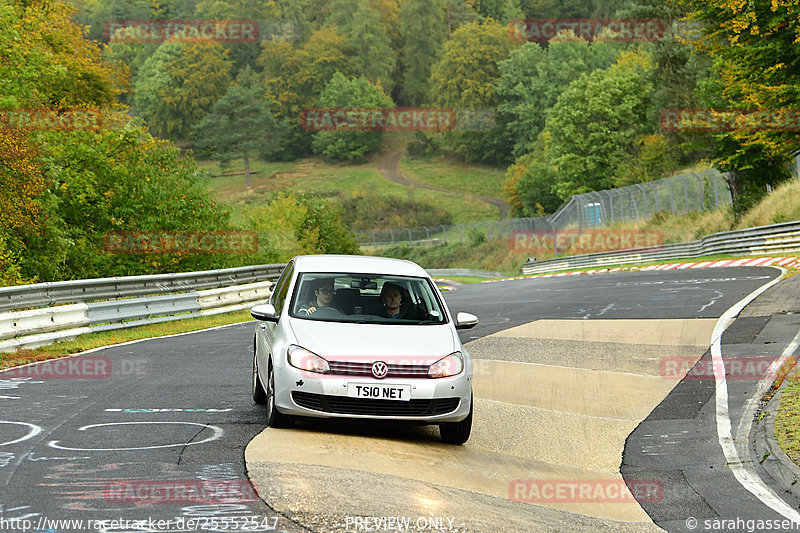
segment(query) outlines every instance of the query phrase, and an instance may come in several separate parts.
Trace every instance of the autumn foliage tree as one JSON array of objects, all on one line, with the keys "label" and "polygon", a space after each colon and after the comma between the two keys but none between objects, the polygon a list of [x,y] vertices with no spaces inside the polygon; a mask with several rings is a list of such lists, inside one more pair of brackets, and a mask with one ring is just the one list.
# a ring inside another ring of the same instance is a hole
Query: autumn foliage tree
[{"label": "autumn foliage tree", "polygon": [[[700,23],[702,30],[693,43],[697,52],[710,55],[715,79],[705,83],[715,89],[706,93],[705,105],[737,110],[766,110],[797,109],[800,104],[800,47],[800,5],[797,1],[745,2],[737,0],[710,2],[699,0],[680,0],[689,11],[689,18]],[[796,131],[773,129],[745,128],[716,135],[717,167],[730,173],[729,185],[734,199],[734,211],[739,216],[766,194],[766,184],[774,185],[790,177],[787,166],[800,144]]]}]

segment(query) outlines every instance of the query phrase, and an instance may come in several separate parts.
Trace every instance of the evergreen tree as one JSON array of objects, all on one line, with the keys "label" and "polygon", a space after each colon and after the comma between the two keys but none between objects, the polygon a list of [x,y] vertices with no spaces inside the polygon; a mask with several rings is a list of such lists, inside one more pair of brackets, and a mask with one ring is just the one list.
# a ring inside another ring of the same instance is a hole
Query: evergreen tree
[{"label": "evergreen tree", "polygon": [[443,44],[448,35],[444,4],[442,0],[408,0],[402,5],[401,16],[401,31],[403,39],[402,62],[404,68],[402,97],[405,103],[411,105],[420,105],[425,101],[432,66],[437,60]]},{"label": "evergreen tree", "polygon": [[286,123],[277,124],[270,110],[269,104],[263,99],[258,78],[248,66],[238,76],[236,82],[230,85],[225,95],[215,103],[211,112],[194,128],[199,150],[225,165],[235,156],[243,159],[246,187],[251,188],[250,158],[268,156],[279,146]]}]

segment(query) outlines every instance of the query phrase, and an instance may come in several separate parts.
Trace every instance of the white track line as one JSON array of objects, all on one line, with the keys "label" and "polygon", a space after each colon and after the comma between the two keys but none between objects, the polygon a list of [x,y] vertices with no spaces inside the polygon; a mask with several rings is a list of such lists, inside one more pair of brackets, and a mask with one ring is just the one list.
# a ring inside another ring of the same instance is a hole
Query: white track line
[{"label": "white track line", "polygon": [[711,351],[714,371],[716,380],[716,415],[718,439],[724,453],[728,466],[741,485],[766,505],[786,518],[800,525],[800,514],[783,500],[770,488],[763,481],[751,467],[749,457],[741,457],[737,450],[731,432],[731,423],[728,407],[728,392],[724,365],[721,352],[721,336],[732,320],[740,313],[742,309],[758,296],[780,281],[782,276],[775,279],[758,288],[725,312],[718,321],[713,331]]}]

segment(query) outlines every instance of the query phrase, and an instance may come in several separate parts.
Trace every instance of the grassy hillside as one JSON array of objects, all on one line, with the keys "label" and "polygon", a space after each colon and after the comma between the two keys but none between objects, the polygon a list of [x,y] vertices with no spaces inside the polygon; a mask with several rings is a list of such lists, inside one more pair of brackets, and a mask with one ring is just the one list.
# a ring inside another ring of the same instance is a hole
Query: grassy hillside
[{"label": "grassy hillside", "polygon": [[[496,201],[503,199],[502,184],[505,170],[486,167],[474,167],[441,159],[431,162],[413,160],[406,156],[399,167],[412,182],[418,182],[419,186],[409,187],[390,181],[380,172],[381,161],[403,144],[392,138],[383,147],[381,152],[362,164],[354,165],[329,164],[318,158],[307,158],[292,162],[278,162],[250,161],[252,189],[246,189],[242,160],[233,160],[225,170],[214,161],[199,161],[200,165],[209,175],[208,185],[215,193],[217,199],[233,206],[233,221],[240,220],[243,208],[264,202],[274,191],[285,190],[320,194],[338,202],[354,195],[396,196],[426,203],[443,209],[450,214],[450,223],[501,219],[501,211],[495,206],[474,196],[484,195]],[[426,186],[445,190],[432,190]]]}]

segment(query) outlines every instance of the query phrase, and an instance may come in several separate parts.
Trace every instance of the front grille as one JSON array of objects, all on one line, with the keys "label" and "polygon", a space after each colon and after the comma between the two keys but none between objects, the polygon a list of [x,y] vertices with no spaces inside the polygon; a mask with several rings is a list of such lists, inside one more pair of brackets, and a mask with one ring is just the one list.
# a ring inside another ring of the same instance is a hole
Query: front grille
[{"label": "front grille", "polygon": [[[372,377],[372,362],[329,361],[330,373],[336,375],[361,376],[368,376]],[[425,365],[410,365],[387,363],[388,369],[387,378],[429,378],[428,373],[429,366]]]},{"label": "front grille", "polygon": [[323,395],[294,391],[292,397],[296,404],[307,409],[329,413],[374,416],[401,416],[414,417],[442,415],[458,410],[461,398],[427,399],[421,399],[405,401],[353,398],[342,396]]}]

